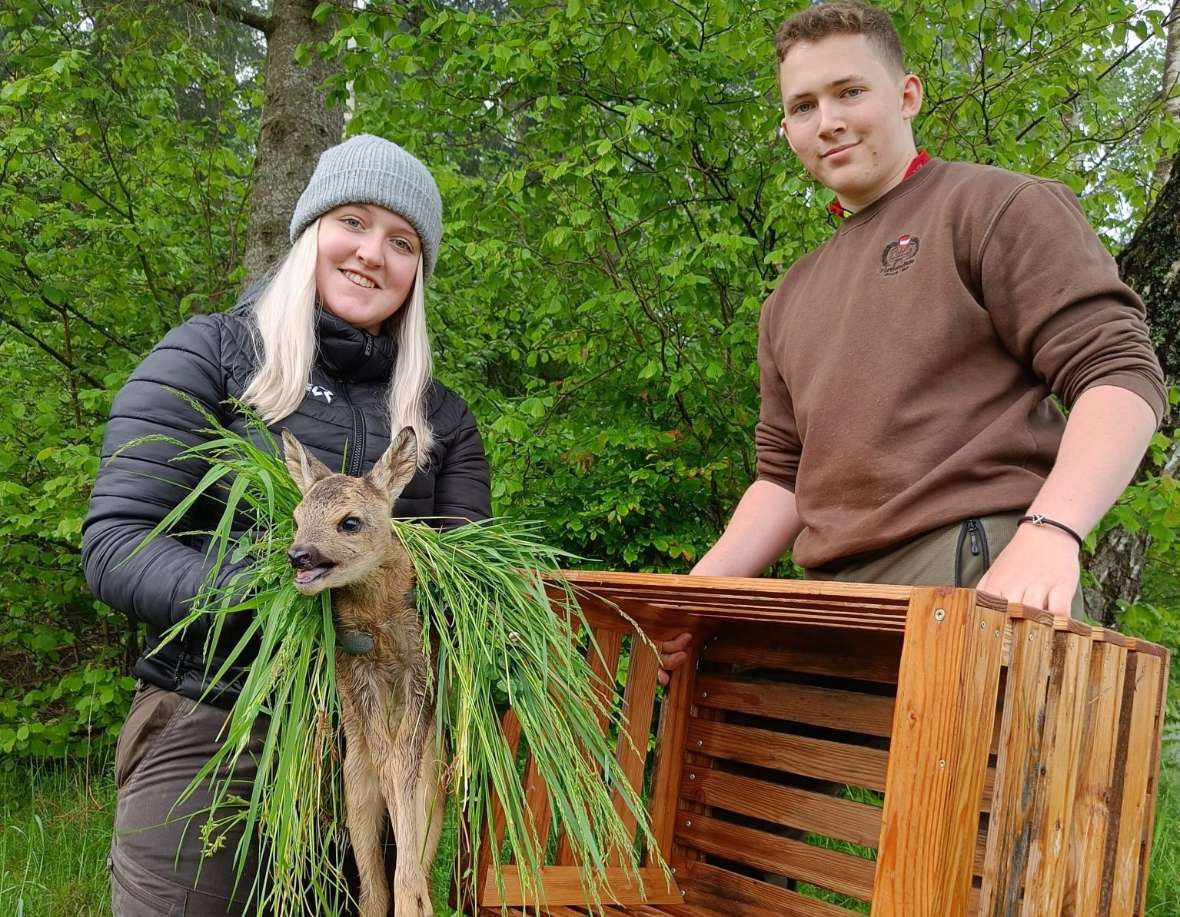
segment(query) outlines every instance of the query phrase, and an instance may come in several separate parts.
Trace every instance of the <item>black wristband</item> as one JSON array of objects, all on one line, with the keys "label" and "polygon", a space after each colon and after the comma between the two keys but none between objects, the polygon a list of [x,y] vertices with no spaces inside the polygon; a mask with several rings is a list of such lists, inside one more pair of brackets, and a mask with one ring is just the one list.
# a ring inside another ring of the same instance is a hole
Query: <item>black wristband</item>
[{"label": "black wristband", "polygon": [[1044,526],[1051,526],[1063,531],[1072,537],[1081,549],[1084,545],[1083,539],[1076,531],[1062,523],[1049,518],[1041,514],[1032,514],[1021,517],[1018,521],[1018,524],[1030,523],[1035,526],[1039,527]]}]

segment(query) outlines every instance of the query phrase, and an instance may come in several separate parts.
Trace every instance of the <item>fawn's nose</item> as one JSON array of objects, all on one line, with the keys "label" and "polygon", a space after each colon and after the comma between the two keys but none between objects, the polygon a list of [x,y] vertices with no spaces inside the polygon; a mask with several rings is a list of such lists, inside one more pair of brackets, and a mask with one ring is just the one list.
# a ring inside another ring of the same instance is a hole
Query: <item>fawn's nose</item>
[{"label": "fawn's nose", "polygon": [[297,570],[314,568],[317,564],[318,558],[318,553],[311,549],[298,545],[293,545],[287,552],[288,559],[292,567]]}]

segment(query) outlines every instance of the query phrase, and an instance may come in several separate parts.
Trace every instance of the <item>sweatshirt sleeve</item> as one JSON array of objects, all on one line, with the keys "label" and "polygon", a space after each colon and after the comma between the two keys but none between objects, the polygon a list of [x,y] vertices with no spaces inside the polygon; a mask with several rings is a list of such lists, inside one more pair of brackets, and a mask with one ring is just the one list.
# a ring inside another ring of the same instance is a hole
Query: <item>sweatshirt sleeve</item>
[{"label": "sweatshirt sleeve", "polygon": [[1165,412],[1167,396],[1162,373],[1148,334],[1143,303],[1120,278],[1115,262],[1088,223],[1074,195],[1059,182],[1031,181],[1017,188],[996,215],[981,241],[979,275],[985,308],[1006,348],[1048,386],[1070,408],[1086,389],[1099,385],[1113,385],[1133,391],[1151,406],[1159,423]]},{"label": "sweatshirt sleeve", "polygon": [[[208,469],[202,461],[173,461],[181,450],[172,442],[154,440],[120,451],[129,442],[145,436],[170,437],[190,446],[200,441],[208,421],[176,392],[184,393],[217,417],[224,413],[220,403],[227,396],[220,356],[220,325],[211,316],[196,318],[170,332],[137,368],[114,400],[103,442],[100,465],[83,528],[82,551],[84,571],[91,590],[103,602],[145,623],[158,634],[181,618],[212,568],[212,558],[175,538],[160,536],[136,553],[144,537],[176,506]],[[228,566],[218,577],[223,583],[234,570]]]},{"label": "sweatshirt sleeve", "polygon": [[758,360],[760,375],[760,413],[755,432],[758,480],[768,480],[791,491],[795,492],[802,447],[789,391],[773,355],[775,335],[772,328],[772,297],[763,307],[759,323],[758,346]]}]

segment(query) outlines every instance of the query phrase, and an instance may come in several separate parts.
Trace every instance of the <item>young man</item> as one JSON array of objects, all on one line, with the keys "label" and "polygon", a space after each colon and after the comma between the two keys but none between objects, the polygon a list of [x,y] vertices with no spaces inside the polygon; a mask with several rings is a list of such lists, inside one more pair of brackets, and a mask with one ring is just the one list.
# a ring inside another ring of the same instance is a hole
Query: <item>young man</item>
[{"label": "young man", "polygon": [[[916,150],[910,123],[922,107],[922,83],[904,69],[900,41],[887,13],[852,0],[838,0],[805,10],[784,22],[777,35],[783,133],[809,174],[837,195],[832,207],[843,218],[831,239],[793,265],[764,305],[758,330],[762,407],[756,431],[758,478],[743,495],[723,536],[692,570],[696,575],[757,576],[789,548],[810,577],[888,583],[969,586],[1060,615],[1080,614],[1080,543],[1127,485],[1164,411],[1167,394],[1147,333],[1141,301],[1119,279],[1115,263],[1085,220],[1074,196],[1058,183],[980,165],[933,160]],[[663,646],[664,669],[680,664],[687,637]],[[1069,422],[1048,398],[1052,392],[1069,410]]]}]

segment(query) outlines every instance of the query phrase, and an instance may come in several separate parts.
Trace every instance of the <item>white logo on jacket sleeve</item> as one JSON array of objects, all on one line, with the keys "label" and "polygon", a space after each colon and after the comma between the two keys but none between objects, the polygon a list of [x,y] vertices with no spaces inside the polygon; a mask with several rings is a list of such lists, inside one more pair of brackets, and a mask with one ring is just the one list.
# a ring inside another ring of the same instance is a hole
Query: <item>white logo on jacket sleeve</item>
[{"label": "white logo on jacket sleeve", "polygon": [[308,383],[305,390],[313,397],[323,399],[326,403],[331,404],[335,394],[331,391],[318,385]]}]

